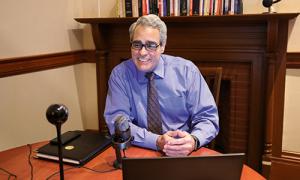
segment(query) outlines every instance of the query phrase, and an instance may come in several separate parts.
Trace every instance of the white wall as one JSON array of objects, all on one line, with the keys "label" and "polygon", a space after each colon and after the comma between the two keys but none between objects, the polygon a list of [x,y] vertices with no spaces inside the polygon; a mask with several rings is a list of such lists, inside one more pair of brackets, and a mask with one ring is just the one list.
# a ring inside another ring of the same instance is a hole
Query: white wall
[{"label": "white wall", "polygon": [[[54,126],[47,122],[45,115],[46,110],[49,105],[53,103],[64,103],[69,109],[69,119],[62,127],[62,131],[81,129],[98,129],[96,94],[96,79],[95,64],[83,64],[78,65],[15,76],[0,78],[0,151],[13,147],[48,139],[52,138],[56,136],[56,131]],[[84,27],[77,22],[72,18],[81,16],[83,12],[81,4],[83,0],[25,0],[21,1],[17,0],[0,0],[0,59],[7,58],[28,56],[78,50],[82,49],[86,41],[83,37]],[[85,3],[90,2],[85,0]]]},{"label": "white wall", "polygon": [[85,129],[94,129],[94,130],[98,129],[98,114],[97,97],[96,68],[95,64],[91,63],[84,63],[86,64],[75,65],[74,67],[75,77],[77,84],[77,88],[79,96],[79,98],[81,113],[83,124]]},{"label": "white wall", "polygon": [[0,116],[1,120],[0,135],[0,149],[4,149],[48,139],[55,137],[56,133],[55,127],[48,122],[45,116],[46,110],[50,104],[57,103],[65,104],[69,110],[69,117],[62,127],[63,132],[67,130],[81,129],[83,128],[81,114],[79,106],[78,94],[76,90],[76,82],[73,67],[67,67],[22,75],[15,76],[4,78],[0,78],[0,82],[1,86],[0,91],[1,100],[0,107]]},{"label": "white wall", "polygon": [[287,72],[286,80],[285,101],[284,127],[283,132],[283,150],[288,151],[296,152],[300,152],[300,135],[299,131],[300,123],[299,107],[300,103],[300,70],[298,69],[288,69]]},{"label": "white wall", "polygon": [[82,33],[71,31],[78,29],[79,24],[74,21],[73,18],[76,14],[80,14],[80,11],[78,10],[76,1],[70,0],[25,0],[21,1],[17,0],[0,0],[0,14],[1,22],[0,31],[1,35],[0,52],[0,58],[45,54],[73,50],[82,49]]}]

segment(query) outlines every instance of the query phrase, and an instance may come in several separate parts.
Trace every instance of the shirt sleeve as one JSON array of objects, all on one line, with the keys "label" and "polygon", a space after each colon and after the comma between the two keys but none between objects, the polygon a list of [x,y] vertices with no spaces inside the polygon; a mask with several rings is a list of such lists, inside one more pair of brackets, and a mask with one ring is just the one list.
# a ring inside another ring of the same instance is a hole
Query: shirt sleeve
[{"label": "shirt sleeve", "polygon": [[153,149],[157,151],[156,142],[158,135],[148,131],[144,128],[138,126],[134,123],[134,117],[132,116],[130,102],[130,95],[126,89],[128,84],[127,79],[121,68],[118,67],[113,70],[111,74],[110,78],[108,82],[108,92],[106,100],[106,104],[104,114],[105,119],[110,132],[113,135],[115,132],[114,124],[116,117],[121,116],[128,118],[131,132],[131,134],[133,137],[132,144],[143,147]]},{"label": "shirt sleeve", "polygon": [[189,74],[188,81],[189,92],[187,98],[187,105],[191,115],[191,128],[190,133],[198,138],[199,142],[198,148],[205,145],[215,138],[219,131],[219,119],[217,107],[213,96],[205,80],[199,71],[197,67],[197,69]]}]

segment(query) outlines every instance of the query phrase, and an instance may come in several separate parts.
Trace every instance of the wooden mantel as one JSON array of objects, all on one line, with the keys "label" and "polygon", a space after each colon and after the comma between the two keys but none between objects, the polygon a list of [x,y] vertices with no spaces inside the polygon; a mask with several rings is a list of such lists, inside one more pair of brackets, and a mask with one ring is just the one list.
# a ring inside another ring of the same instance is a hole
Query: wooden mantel
[{"label": "wooden mantel", "polygon": [[[183,57],[191,60],[198,66],[220,66],[224,69],[222,80],[220,100],[220,116],[221,132],[217,139],[222,152],[243,152],[247,153],[246,164],[257,170],[262,170],[262,160],[267,164],[275,157],[280,157],[281,153],[284,97],[286,57],[289,20],[297,17],[299,13],[279,13],[277,14],[264,14],[217,16],[171,17],[162,17],[168,28],[168,39],[165,53]],[[75,20],[81,23],[90,24],[97,54],[97,69],[99,124],[99,130],[106,131],[103,115],[107,88],[108,78],[112,68],[123,60],[130,57],[130,49],[128,28],[137,18],[76,18]]]}]

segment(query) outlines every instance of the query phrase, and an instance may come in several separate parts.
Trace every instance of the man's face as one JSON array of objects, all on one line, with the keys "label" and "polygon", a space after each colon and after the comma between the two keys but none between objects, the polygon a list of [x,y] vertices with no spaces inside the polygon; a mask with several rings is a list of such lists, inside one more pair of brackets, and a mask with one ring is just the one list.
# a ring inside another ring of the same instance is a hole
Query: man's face
[{"label": "man's face", "polygon": [[158,65],[161,53],[165,52],[164,51],[164,47],[160,45],[160,36],[159,31],[158,29],[154,29],[150,27],[144,26],[137,26],[134,32],[132,40],[133,44],[131,48],[131,53],[133,61],[137,68],[139,70],[143,72],[148,72],[153,71],[154,68]]}]

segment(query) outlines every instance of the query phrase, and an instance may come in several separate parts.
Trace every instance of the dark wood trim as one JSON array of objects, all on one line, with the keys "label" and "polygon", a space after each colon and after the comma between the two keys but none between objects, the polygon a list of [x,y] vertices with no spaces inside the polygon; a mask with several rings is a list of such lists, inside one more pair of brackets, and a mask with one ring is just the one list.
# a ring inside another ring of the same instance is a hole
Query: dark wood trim
[{"label": "dark wood trim", "polygon": [[289,159],[294,159],[292,160],[298,161],[298,162],[300,166],[300,152],[294,153],[296,152],[292,152],[284,151],[282,153],[282,157]]},{"label": "dark wood trim", "polygon": [[[273,157],[271,158],[272,162],[271,171],[269,179],[276,180],[288,179],[292,180],[296,179],[300,179],[300,163],[299,154],[287,153],[290,155],[282,155],[282,157]],[[284,151],[283,154],[285,154]]]},{"label": "dark wood trim", "polygon": [[80,63],[96,63],[97,57],[97,55],[96,50],[82,50],[82,56],[81,54],[82,62]]},{"label": "dark wood trim", "polygon": [[300,69],[300,52],[289,52],[291,53],[287,53],[287,62],[286,67],[292,69]]},{"label": "dark wood trim", "polygon": [[0,59],[0,78],[10,76],[39,71],[56,68],[72,65],[82,63],[96,63],[95,50],[80,50],[76,51],[63,52],[50,54],[40,55],[14,58]]},{"label": "dark wood trim", "polygon": [[[210,22],[219,23],[224,23],[225,20],[227,22],[232,21],[230,22],[237,21],[247,21],[264,22],[267,20],[277,19],[281,20],[286,19],[291,19],[295,17],[296,13],[275,13],[271,14],[256,14],[238,15],[234,15],[212,16],[172,16],[164,17],[160,18],[166,23],[170,22],[174,23],[191,22],[207,22],[212,23]],[[99,24],[125,24],[134,22],[137,18],[138,17],[127,17],[125,18],[75,18],[75,20],[82,23],[86,23],[94,25]]]},{"label": "dark wood trim", "polygon": [[[96,63],[97,56],[95,50],[79,50],[77,51],[73,51],[56,53],[32,56],[12,58],[0,59],[0,78],[10,76],[39,71],[61,67],[71,65],[82,63]],[[287,61],[286,68],[299,69],[300,67],[300,52],[287,52]]]}]

